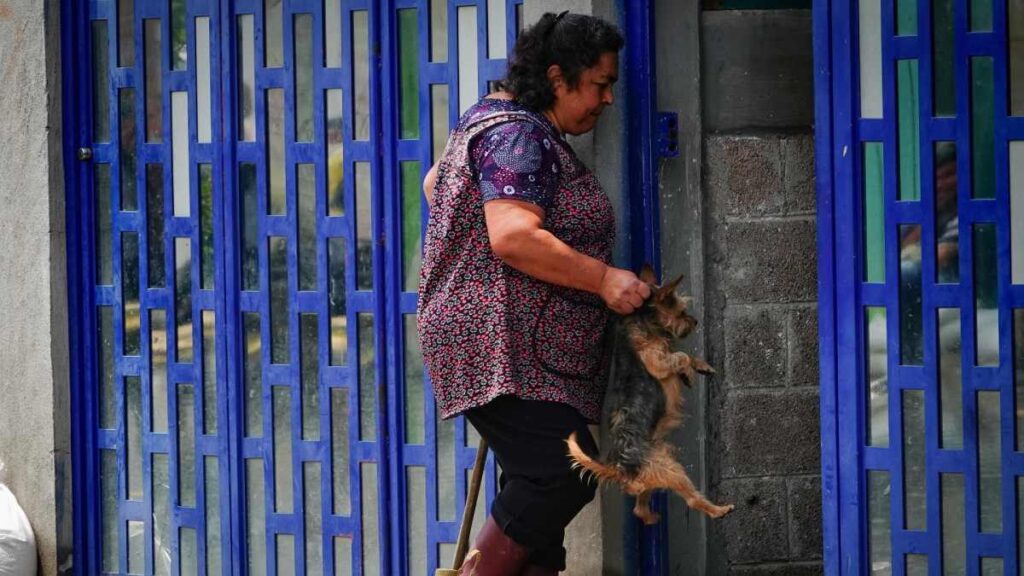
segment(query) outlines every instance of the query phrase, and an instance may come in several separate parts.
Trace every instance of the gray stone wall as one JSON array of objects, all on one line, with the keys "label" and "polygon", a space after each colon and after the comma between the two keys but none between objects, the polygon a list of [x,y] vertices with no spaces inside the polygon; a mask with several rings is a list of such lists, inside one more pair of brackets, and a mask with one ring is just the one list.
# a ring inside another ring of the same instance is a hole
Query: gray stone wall
[{"label": "gray stone wall", "polygon": [[[741,12],[714,14],[704,25],[705,122],[708,127],[704,149],[705,263],[705,329],[709,361],[720,370],[708,389],[707,444],[711,495],[716,502],[736,503],[735,513],[708,525],[708,574],[799,575],[822,573],[817,320],[817,256],[811,96],[796,89],[771,93],[758,78],[770,77],[783,86],[811,86],[809,12],[789,11],[779,13]],[[773,43],[758,42],[759,52],[744,43],[772,35]],[[760,115],[736,102],[756,100]],[[734,42],[710,40],[728,29]],[[732,94],[729,100],[711,97],[724,91]],[[725,69],[732,80],[714,74]],[[806,100],[794,108],[793,99]],[[759,29],[771,25],[771,33]]]},{"label": "gray stone wall", "polygon": [[0,327],[0,457],[8,466],[6,482],[19,501],[35,531],[43,575],[69,572],[71,561],[71,478],[66,284],[60,92],[60,46],[59,3],[33,0],[0,1],[0,128]]},{"label": "gray stone wall", "polygon": [[[710,81],[706,91],[734,90],[733,102],[758,89],[762,123],[743,106],[731,112],[716,104],[706,118],[712,130],[705,142],[705,178],[708,340],[709,358],[721,370],[709,395],[709,456],[712,477],[710,494],[717,500],[736,503],[735,513],[709,527],[711,573],[753,575],[821,574],[821,505],[818,409],[817,262],[814,175],[814,144],[809,117],[813,108],[806,94],[789,90],[772,97],[757,80],[738,81],[737,71],[761,69],[757,74],[774,78],[783,86],[810,86],[810,59],[793,54],[810,54],[810,16],[805,10],[775,14],[749,13],[715,14],[705,29],[740,31],[774,18],[778,46],[765,50],[786,56],[749,52],[733,44],[705,57],[705,73],[726,59],[735,78]],[[764,34],[752,32],[737,37],[755,40]],[[763,71],[765,61],[775,63],[774,70]],[[793,99],[808,100],[795,109]]]},{"label": "gray stone wall", "polygon": [[[736,511],[726,519],[712,523],[710,541],[728,574],[789,574],[799,566],[811,573],[820,572],[821,543],[816,260],[812,139],[810,135],[712,135],[707,139],[706,156],[709,237],[706,306],[709,358],[720,371],[709,394],[709,460],[713,460],[712,494],[717,501],[736,503]],[[783,567],[765,564],[794,563]]]}]

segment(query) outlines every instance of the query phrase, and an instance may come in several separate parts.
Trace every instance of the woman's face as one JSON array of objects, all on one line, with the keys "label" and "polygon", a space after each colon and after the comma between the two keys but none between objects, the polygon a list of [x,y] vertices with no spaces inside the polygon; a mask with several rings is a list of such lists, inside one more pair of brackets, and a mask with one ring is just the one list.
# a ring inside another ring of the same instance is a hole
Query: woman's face
[{"label": "woman's face", "polygon": [[557,127],[565,133],[575,135],[586,133],[593,129],[604,108],[614,102],[613,87],[618,78],[618,54],[614,52],[605,52],[594,66],[583,71],[575,88],[570,88],[558,67],[553,65],[549,71],[549,77],[552,81],[555,95],[555,100],[550,111]]}]

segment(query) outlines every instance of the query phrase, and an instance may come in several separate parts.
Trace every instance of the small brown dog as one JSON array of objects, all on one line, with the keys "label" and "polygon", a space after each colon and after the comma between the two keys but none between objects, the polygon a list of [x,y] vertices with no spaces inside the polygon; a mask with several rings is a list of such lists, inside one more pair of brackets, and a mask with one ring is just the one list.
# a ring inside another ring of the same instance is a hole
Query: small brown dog
[{"label": "small brown dog", "polygon": [[640,309],[617,320],[614,327],[613,375],[606,394],[602,426],[607,430],[606,447],[601,461],[594,460],[579,447],[574,434],[568,438],[569,452],[575,463],[602,481],[615,481],[628,494],[636,496],[634,514],[648,524],[658,523],[659,515],[650,510],[650,493],[657,489],[670,489],[680,494],[689,506],[717,519],[734,509],[733,505],[719,506],[707,500],[696,488],[674,456],[674,449],[666,440],[667,434],[680,425],[682,405],[681,385],[691,386],[697,373],[710,374],[715,372],[704,360],[670,349],[671,340],[684,338],[695,329],[698,321],[687,313],[688,300],[674,293],[682,276],[659,288],[651,266],[645,266],[639,278],[652,286],[652,295]]}]

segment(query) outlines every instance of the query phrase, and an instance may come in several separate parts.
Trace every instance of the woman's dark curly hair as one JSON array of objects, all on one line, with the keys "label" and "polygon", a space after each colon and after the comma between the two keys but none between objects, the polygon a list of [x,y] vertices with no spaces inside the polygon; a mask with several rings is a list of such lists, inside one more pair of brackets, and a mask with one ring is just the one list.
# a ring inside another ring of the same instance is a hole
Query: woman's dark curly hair
[{"label": "woman's dark curly hair", "polygon": [[509,92],[525,107],[538,111],[548,110],[554,102],[555,95],[547,75],[548,67],[558,64],[570,88],[577,88],[582,71],[596,65],[602,54],[621,50],[624,45],[624,38],[617,27],[599,18],[586,15],[545,13],[536,24],[520,33],[508,66],[506,78],[499,83],[500,88]]}]

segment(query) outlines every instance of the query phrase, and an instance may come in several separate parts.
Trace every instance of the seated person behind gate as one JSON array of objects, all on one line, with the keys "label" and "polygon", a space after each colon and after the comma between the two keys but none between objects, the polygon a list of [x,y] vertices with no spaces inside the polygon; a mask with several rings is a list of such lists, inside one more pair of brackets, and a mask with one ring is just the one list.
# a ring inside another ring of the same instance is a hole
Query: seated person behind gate
[{"label": "seated person behind gate", "polygon": [[592,16],[548,13],[519,36],[505,79],[461,117],[438,164],[431,169],[423,186],[431,205],[420,284],[419,337],[442,417],[464,414],[489,444],[503,471],[500,491],[461,572],[481,576],[556,573],[565,568],[564,529],[594,495],[595,488],[572,469],[564,440],[574,433],[583,450],[596,454],[595,442],[586,425],[599,419],[609,357],[603,343],[608,311],[628,315],[650,296],[650,288],[632,272],[610,266],[616,224],[612,205],[592,172],[578,159],[564,135],[589,133],[606,106],[611,105],[623,38],[615,26]]}]

